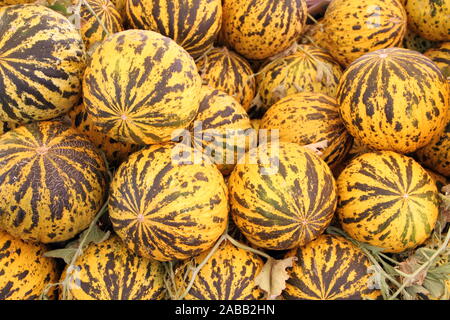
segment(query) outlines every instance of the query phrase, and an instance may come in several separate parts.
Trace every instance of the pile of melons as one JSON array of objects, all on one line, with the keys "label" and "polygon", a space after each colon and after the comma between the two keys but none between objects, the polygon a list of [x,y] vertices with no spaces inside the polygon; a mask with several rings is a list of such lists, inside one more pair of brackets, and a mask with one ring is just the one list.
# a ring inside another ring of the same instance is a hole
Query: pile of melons
[{"label": "pile of melons", "polygon": [[[0,0],[0,299],[77,299],[128,300],[189,299],[219,300],[308,299],[379,299],[388,297],[372,275],[374,260],[367,248],[375,248],[391,261],[409,258],[440,233],[439,265],[448,263],[448,226],[442,225],[442,189],[450,175],[450,1],[407,0],[332,0],[328,7],[319,0],[73,0],[71,4],[57,1]],[[263,289],[258,278],[269,256],[292,260],[284,290],[275,297]],[[445,294],[424,290],[410,298],[449,299],[450,273],[439,280]],[[76,252],[63,262],[61,252]],[[93,231],[105,235],[92,242]]]}]

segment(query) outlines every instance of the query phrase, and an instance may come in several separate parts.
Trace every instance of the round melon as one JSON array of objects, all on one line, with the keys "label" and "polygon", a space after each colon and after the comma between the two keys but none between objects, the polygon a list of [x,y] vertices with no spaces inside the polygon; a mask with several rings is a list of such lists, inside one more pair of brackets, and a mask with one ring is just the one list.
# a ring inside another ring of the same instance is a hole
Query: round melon
[{"label": "round melon", "polygon": [[235,53],[229,50],[225,47],[215,48],[210,50],[202,57],[197,62],[198,70],[205,84],[222,91],[233,97],[243,106],[245,110],[249,109],[256,92],[256,83],[251,66],[246,60]]},{"label": "round melon", "polygon": [[247,150],[249,146],[249,141],[252,137],[250,131],[252,128],[248,115],[243,107],[234,99],[225,93],[205,86],[202,89],[199,111],[193,123],[190,128],[191,136],[194,146],[200,150],[212,160],[217,166],[220,171],[225,175],[229,174],[233,169],[238,160],[239,156],[244,154]]},{"label": "round melon", "polygon": [[258,87],[258,93],[261,100],[262,107],[266,110],[275,103],[286,96],[300,92],[311,92],[322,93],[332,97],[336,97],[336,92],[342,72],[341,68],[325,50],[309,45],[300,45],[298,51],[293,54],[279,58],[264,66],[258,73],[257,79]]},{"label": "round melon", "polygon": [[[87,49],[91,48],[95,44],[103,41],[107,37],[107,32],[111,34],[123,31],[123,23],[121,15],[114,5],[110,0],[87,0],[81,6],[80,14],[81,18],[81,29],[80,29],[82,37]],[[91,8],[95,15],[90,10]],[[91,6],[89,9],[87,5]]]},{"label": "round melon", "polygon": [[444,129],[448,107],[448,89],[446,80],[437,66],[427,57],[417,52],[400,48],[391,48],[376,51],[365,55],[352,63],[342,76],[339,87],[337,97],[341,115],[344,123],[351,135],[370,147],[380,150],[388,150],[404,153],[412,152],[429,143],[434,135],[438,134]]},{"label": "round melon", "polygon": [[106,166],[100,153],[88,139],[69,126],[57,121],[45,121],[32,123],[12,130],[0,136],[0,227],[12,235],[21,239],[45,243],[64,241],[70,239],[88,226],[105,201],[107,177]]},{"label": "round melon", "polygon": [[67,280],[67,299],[72,300],[159,300],[163,299],[165,294],[164,279],[165,273],[163,265],[159,262],[140,257],[130,252],[127,248],[117,236],[112,236],[107,240],[97,244],[92,243],[88,246],[70,269],[66,267],[60,281]]},{"label": "round melon", "polygon": [[274,250],[284,250],[293,248],[307,243],[319,236],[331,222],[336,206],[336,188],[333,176],[329,168],[323,160],[307,149],[294,143],[282,142],[278,144],[271,143],[259,146],[256,150],[257,155],[254,160],[249,157],[244,163],[238,163],[231,174],[228,183],[232,216],[236,225],[251,243],[262,248]]},{"label": "round melon", "polygon": [[438,192],[434,179],[412,158],[389,151],[381,151],[364,154],[350,161],[337,180],[337,184],[339,200],[337,212],[343,229],[354,239],[382,248],[386,252],[401,252],[415,247],[425,242],[433,230],[437,219],[439,210]]},{"label": "round melon", "polygon": [[81,80],[85,65],[82,39],[75,27],[68,19],[56,12],[43,6],[33,5],[18,5],[0,8],[0,121],[7,121],[22,123],[34,120],[46,120],[64,114],[78,103],[81,93]]},{"label": "round melon", "polygon": [[225,42],[237,52],[245,57],[249,59],[258,60],[266,59],[284,51],[293,45],[302,32],[306,23],[307,13],[307,9],[305,0],[282,0],[278,1],[264,0],[223,0],[223,16],[222,31]]},{"label": "round melon", "polygon": [[206,52],[213,44],[220,30],[222,18],[222,9],[221,0],[174,0],[170,1],[162,0],[126,0],[126,10],[127,20],[131,28],[149,30],[157,32],[174,40],[195,58]]},{"label": "round melon", "polygon": [[437,42],[431,41],[423,38],[419,35],[408,28],[406,32],[405,36],[403,40],[403,47],[407,49],[418,51],[418,52],[423,53],[429,49],[435,46],[436,46]]},{"label": "round melon", "polygon": [[192,57],[172,40],[152,31],[138,30],[128,30],[111,35],[94,51],[91,62],[84,75],[83,90],[83,96],[86,110],[92,117],[96,128],[115,140],[143,145],[170,141],[174,130],[188,127],[196,115],[199,105],[199,95],[201,88],[201,80]]},{"label": "round melon", "polygon": [[[255,284],[255,278],[260,272],[264,264],[262,260],[258,255],[235,246],[228,241],[224,241],[212,255],[196,276],[192,286],[188,293],[184,298],[186,300],[263,300],[264,296],[264,292]],[[189,266],[198,265],[205,260],[209,252],[205,252],[186,262],[176,269],[176,284],[180,293],[184,293],[188,284],[191,280],[193,275],[191,270],[189,270]]]},{"label": "round melon", "polygon": [[435,48],[434,48],[427,50],[424,54],[428,57],[439,67],[443,74],[446,78],[450,79],[450,42],[444,42]]},{"label": "round melon", "polygon": [[372,264],[362,251],[348,240],[342,237],[329,235],[323,235],[304,246],[296,248],[288,252],[286,257],[296,257],[293,267],[288,270],[290,278],[287,280],[286,287],[282,295],[284,299],[291,300],[372,300],[380,297],[380,291],[378,290],[369,288],[368,284],[371,276],[368,272],[368,269]]},{"label": "round melon", "polygon": [[407,19],[405,10],[398,0],[368,0],[364,1],[346,0],[333,0],[328,7],[324,17],[321,23],[323,31],[318,39],[318,45],[328,50],[339,63],[346,66],[366,53],[385,48],[393,47],[397,46],[401,43],[406,32],[407,24]]},{"label": "round melon", "polygon": [[70,120],[71,118],[72,127],[76,129],[81,133],[87,136],[94,145],[105,154],[107,160],[110,167],[116,167],[132,153],[138,150],[139,146],[134,144],[118,141],[109,137],[95,127],[92,117],[87,113],[83,104],[80,104],[69,112]]},{"label": "round melon", "polygon": [[307,145],[327,141],[327,146],[320,157],[332,168],[343,160],[352,146],[352,138],[348,133],[340,118],[338,106],[335,99],[319,93],[299,93],[285,97],[270,107],[262,119],[260,129],[279,130],[279,137],[280,141],[293,142],[302,145]]},{"label": "round melon", "polygon": [[[44,245],[26,242],[11,236],[7,232],[0,231],[0,300],[35,300],[39,299],[46,289],[47,285],[57,282],[59,275],[55,261],[51,258],[42,257],[47,250]],[[54,298],[54,290],[49,290],[48,294],[48,298]]]},{"label": "round melon", "polygon": [[418,0],[407,0],[405,6],[408,18],[409,27],[421,36],[426,39],[434,41],[450,41],[450,2],[447,0],[432,0],[428,1]]},{"label": "round melon", "polygon": [[154,145],[133,154],[117,170],[111,185],[111,191],[109,205],[109,213],[114,229],[132,251],[141,256],[161,261],[181,260],[189,258],[209,249],[226,229],[228,217],[227,189],[223,177],[214,164],[199,155],[190,147],[168,143],[163,145]]}]

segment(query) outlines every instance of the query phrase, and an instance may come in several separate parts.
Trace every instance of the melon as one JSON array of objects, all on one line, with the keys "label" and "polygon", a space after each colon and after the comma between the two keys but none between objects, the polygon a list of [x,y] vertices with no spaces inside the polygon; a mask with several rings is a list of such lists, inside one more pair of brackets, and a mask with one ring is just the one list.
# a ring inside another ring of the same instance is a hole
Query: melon
[{"label": "melon", "polygon": [[223,91],[234,98],[243,106],[245,110],[249,109],[252,101],[256,93],[256,83],[251,66],[245,59],[225,47],[218,47],[210,50],[203,56],[197,60],[197,64],[198,70],[203,80],[203,84],[208,85],[216,89]]},{"label": "melon", "polygon": [[450,79],[450,42],[444,42],[435,48],[432,48],[428,50],[423,54],[428,57],[439,67],[443,74],[447,79]]},{"label": "melon", "polygon": [[450,41],[450,2],[447,0],[431,0],[427,1],[419,0],[407,0],[405,6],[408,18],[409,27],[421,36],[426,39],[434,41]]},{"label": "melon", "polygon": [[4,122],[0,121],[0,136],[5,133],[11,130],[12,129],[16,128],[21,125],[13,122]]},{"label": "melon", "polygon": [[260,129],[279,130],[279,137],[280,141],[292,142],[302,145],[308,145],[326,141],[327,146],[323,151],[321,155],[322,159],[331,167],[333,167],[342,161],[349,151],[352,145],[352,139],[341,120],[339,113],[339,108],[335,99],[319,93],[299,93],[285,97],[270,107],[262,119]]},{"label": "melon", "polygon": [[405,36],[403,40],[403,47],[407,49],[418,51],[418,52],[423,53],[429,49],[437,45],[437,42],[428,40],[423,38],[419,35],[413,31],[408,28],[406,32]]},{"label": "melon", "polygon": [[74,25],[62,15],[46,7],[37,5],[18,5],[0,7],[0,121],[7,121],[22,123],[37,120],[47,120],[64,114],[77,104],[81,95],[81,80],[85,65],[85,57],[81,37]]},{"label": "melon", "polygon": [[201,89],[201,80],[192,57],[172,40],[152,31],[138,30],[128,30],[111,35],[93,53],[91,62],[84,75],[83,88],[83,98],[87,112],[91,115],[96,128],[115,140],[142,145],[147,144],[153,144],[170,141],[174,130],[188,127],[197,114],[199,103],[199,93]]},{"label": "melon", "polygon": [[160,300],[164,298],[165,294],[164,278],[165,272],[163,265],[159,262],[140,257],[130,252],[117,235],[97,244],[92,242],[70,268],[66,267],[60,280],[66,280],[67,299],[72,300]]},{"label": "melon", "polygon": [[36,0],[0,0],[0,7],[5,6],[15,5],[24,4],[29,4],[35,1]]},{"label": "melon", "polygon": [[[40,244],[29,243],[13,237],[4,231],[0,231],[0,300],[38,300],[50,284],[57,282],[59,275],[58,269],[54,259],[42,256],[48,250],[44,245]],[[55,295],[54,290],[49,290],[48,294],[48,298],[52,299]]]},{"label": "melon", "polygon": [[143,29],[157,32],[174,40],[191,54],[195,58],[199,57],[207,51],[213,44],[220,30],[222,18],[222,9],[221,0],[174,0],[170,1],[162,0],[126,0],[126,10],[127,20],[131,28],[136,29]]},{"label": "melon", "polygon": [[437,188],[438,191],[441,192],[443,187],[449,184],[449,183],[448,179],[444,176],[437,173],[429,169],[426,169],[427,173],[429,174],[436,184]]},{"label": "melon", "polygon": [[[261,258],[256,254],[237,247],[225,240],[212,255],[196,276],[192,286],[188,293],[184,298],[186,300],[263,300],[264,296],[264,292],[256,285],[255,280],[256,276],[260,273],[264,264]],[[192,279],[193,273],[188,266],[198,265],[205,260],[209,252],[205,252],[182,264],[176,269],[176,282],[177,288],[181,294],[186,290],[187,285]]]},{"label": "melon", "polygon": [[307,243],[319,236],[331,222],[337,203],[335,180],[329,168],[324,161],[311,151],[295,143],[279,142],[279,144],[272,143],[260,145],[255,151],[248,151],[256,154],[254,161],[249,155],[243,163],[238,163],[231,174],[228,182],[231,211],[234,222],[247,239],[254,245],[265,249],[278,250],[287,250]]},{"label": "melon", "polygon": [[161,145],[153,145],[131,155],[117,170],[112,181],[109,205],[109,215],[114,229],[130,249],[140,256],[162,261],[182,260],[187,259],[209,249],[226,229],[228,217],[227,189],[221,173],[209,159],[200,155],[197,161],[197,152],[192,147],[168,143]]},{"label": "melon", "polygon": [[21,126],[0,136],[0,228],[20,239],[46,243],[63,241],[70,239],[87,227],[105,202],[107,177],[106,165],[100,153],[88,139],[69,126],[58,121],[43,121]]},{"label": "melon", "polygon": [[400,45],[406,32],[407,24],[407,19],[405,10],[398,0],[368,0],[364,1],[344,0],[333,0],[327,8],[324,18],[321,22],[323,29],[319,37],[315,39],[318,45],[328,50],[333,57],[342,65],[347,66],[355,60],[367,53],[381,49],[393,47]]},{"label": "melon", "polygon": [[378,151],[364,154],[350,161],[337,180],[339,202],[337,212],[342,228],[354,239],[381,248],[386,252],[400,252],[417,247],[425,242],[433,230],[438,216],[439,209],[438,192],[435,181],[416,161],[409,157],[389,151]]},{"label": "melon", "polygon": [[350,134],[371,148],[379,150],[388,150],[403,153],[413,152],[429,143],[434,136],[440,133],[444,129],[448,108],[448,89],[446,80],[437,66],[427,57],[417,52],[400,48],[390,48],[376,51],[363,56],[350,65],[343,75],[339,85],[337,97],[342,119]]},{"label": "melon", "polygon": [[237,52],[248,59],[259,60],[265,59],[273,56],[287,49],[294,44],[297,39],[301,34],[306,24],[307,13],[307,9],[305,0],[282,0],[278,1],[262,0],[223,0],[223,14],[222,31],[225,42]]},{"label": "melon", "polygon": [[326,235],[321,236],[304,246],[293,249],[286,254],[286,257],[296,257],[293,267],[288,270],[290,278],[287,280],[286,287],[282,295],[284,299],[289,300],[373,300],[381,297],[380,291],[369,287],[368,284],[371,276],[368,272],[368,269],[372,264],[362,251],[348,240],[340,236]]}]

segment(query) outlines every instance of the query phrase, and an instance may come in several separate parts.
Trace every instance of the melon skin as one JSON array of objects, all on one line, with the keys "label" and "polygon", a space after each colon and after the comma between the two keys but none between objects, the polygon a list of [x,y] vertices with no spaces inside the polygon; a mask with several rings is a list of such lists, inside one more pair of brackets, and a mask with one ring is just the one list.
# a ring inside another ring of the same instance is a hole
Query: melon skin
[{"label": "melon skin", "polygon": [[403,153],[413,152],[429,143],[435,135],[440,134],[444,128],[448,111],[448,99],[449,93],[446,80],[437,66],[427,57],[417,52],[400,48],[390,48],[376,51],[363,56],[350,65],[343,75],[339,85],[337,97],[342,119],[350,134],[371,148],[378,150],[388,150]]},{"label": "melon skin", "polygon": [[229,178],[228,183],[232,217],[236,225],[248,240],[252,244],[265,249],[276,250],[287,250],[307,243],[318,237],[326,228],[332,220],[336,208],[337,198],[335,180],[329,168],[324,161],[311,151],[297,144],[288,142],[281,142],[277,144],[270,143],[259,146],[253,154],[259,155],[254,161],[250,156],[253,151],[249,152],[244,163],[238,163]]},{"label": "melon skin", "polygon": [[153,144],[170,141],[174,130],[187,128],[196,116],[199,105],[199,94],[202,83],[193,59],[185,50],[176,44],[173,40],[151,31],[139,30],[128,30],[111,35],[94,51],[90,65],[86,70],[83,83],[83,98],[87,112],[91,115],[97,129],[115,140],[142,145]]},{"label": "melon skin", "polygon": [[[162,261],[182,260],[187,259],[209,249],[226,229],[228,218],[228,193],[223,177],[218,169],[211,161],[189,146],[168,143],[161,145],[154,145],[133,154],[118,169],[111,184],[109,207],[109,214],[114,230],[132,251],[140,256]],[[200,161],[194,162],[198,156]]]},{"label": "melon skin", "polygon": [[58,121],[44,121],[21,126],[0,136],[0,213],[0,228],[18,238],[36,242],[48,243],[62,241],[70,239],[87,227],[103,204],[107,189],[107,178],[106,165],[100,153],[88,139],[69,126]]},{"label": "melon skin", "polygon": [[405,4],[405,9],[407,13],[409,26],[412,30],[424,38],[433,41],[450,41],[450,2],[446,0],[429,1],[415,0],[407,0]]},{"label": "melon skin", "polygon": [[321,236],[304,246],[293,249],[286,254],[286,257],[296,257],[297,259],[294,263],[292,268],[288,269],[290,277],[287,281],[286,288],[282,293],[282,297],[287,300],[372,300],[381,298],[381,294],[379,290],[369,288],[368,283],[371,276],[368,269],[372,264],[362,251],[348,240],[340,236],[326,235]]},{"label": "melon skin", "polygon": [[271,106],[264,116],[261,122],[260,128],[270,130],[279,130],[279,137],[280,141],[292,142],[302,145],[307,145],[327,141],[327,146],[322,153],[321,158],[332,168],[343,161],[352,146],[353,139],[346,129],[339,115],[339,107],[335,99],[319,93],[299,93],[287,96]]},{"label": "melon skin", "polygon": [[357,240],[381,248],[386,252],[402,252],[408,249],[412,249],[425,242],[433,230],[437,220],[439,210],[438,191],[434,179],[412,158],[388,151],[366,153],[350,161],[346,168],[342,171],[337,180],[337,185],[339,201],[337,210],[337,214],[343,230],[353,238]]},{"label": "melon skin", "polygon": [[320,23],[323,29],[315,40],[320,47],[326,48],[341,65],[347,66],[354,61],[366,53],[375,51],[381,49],[393,47],[400,45],[406,32],[407,24],[407,19],[405,10],[398,0],[368,0],[364,1],[344,0],[333,0],[328,7],[325,13],[324,19]]},{"label": "melon skin", "polygon": [[[40,299],[41,295],[49,284],[56,283],[59,277],[59,272],[55,261],[51,258],[43,257],[47,249],[44,245],[40,244],[29,243],[13,237],[4,231],[0,231],[0,300],[36,300]],[[48,290],[48,299],[55,299],[55,290]]]},{"label": "melon skin", "polygon": [[[264,264],[263,260],[256,254],[237,247],[225,240],[212,255],[197,275],[192,287],[184,298],[184,300],[263,300],[265,296],[264,292],[255,283],[255,278],[260,272]],[[198,265],[205,259],[209,252],[205,252],[179,266],[176,271],[176,284],[181,293],[185,292],[187,285],[192,277],[192,270],[190,273],[187,268],[192,262]],[[183,276],[188,273],[186,280],[183,280]]]},{"label": "melon skin", "polygon": [[450,83],[449,76],[450,78],[450,42],[444,42],[433,48],[431,48],[424,53],[424,55],[430,58],[440,69],[445,77],[447,77],[448,82]]},{"label": "melon skin", "polygon": [[224,47],[217,47],[210,50],[197,60],[197,68],[203,80],[203,84],[222,91],[233,97],[243,106],[245,110],[249,110],[253,99],[256,93],[256,82],[252,68],[247,60],[234,52]]},{"label": "melon skin", "polygon": [[222,17],[222,7],[221,0],[174,0],[170,1],[162,0],[126,0],[126,11],[127,21],[131,28],[149,30],[157,32],[174,40],[195,58],[197,58],[206,52],[213,44],[218,34],[221,27]]},{"label": "melon skin", "polygon": [[68,279],[67,286],[67,300],[160,300],[164,298],[165,294],[164,279],[165,271],[163,265],[159,262],[139,257],[128,250],[119,237],[114,235],[108,239],[98,244],[92,243],[88,246],[79,258],[75,262],[73,268],[70,270],[66,267],[62,275],[61,280]]},{"label": "melon skin", "polygon": [[439,42],[432,41],[425,39],[413,31],[412,31],[409,27],[406,32],[405,36],[403,40],[403,47],[406,49],[414,50],[420,52],[420,53],[424,53],[429,49],[435,47],[438,43]]},{"label": "melon skin", "polygon": [[35,1],[31,0],[0,0],[0,7],[5,6],[17,5],[24,4],[30,4]]},{"label": "melon skin", "polygon": [[85,57],[81,36],[72,23],[62,15],[44,6],[32,5],[15,5],[0,8],[0,52],[3,52],[0,64],[0,71],[2,75],[0,87],[0,121],[9,121],[19,123],[23,123],[36,120],[47,120],[64,114],[78,103],[81,95],[81,80],[85,65]]},{"label": "melon skin", "polygon": [[232,48],[247,59],[258,60],[266,59],[286,50],[295,42],[302,32],[306,24],[307,12],[306,2],[303,0],[282,0],[278,1],[256,0],[223,0],[223,13],[222,32],[225,42]]}]

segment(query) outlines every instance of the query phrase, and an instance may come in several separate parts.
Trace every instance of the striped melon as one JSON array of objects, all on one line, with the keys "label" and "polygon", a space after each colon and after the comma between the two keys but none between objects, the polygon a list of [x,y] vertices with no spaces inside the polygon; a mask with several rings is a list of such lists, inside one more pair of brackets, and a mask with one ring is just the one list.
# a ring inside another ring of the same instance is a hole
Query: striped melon
[{"label": "striped melon", "polygon": [[202,88],[199,112],[190,128],[194,146],[210,157],[224,175],[229,174],[232,170],[237,161],[239,155],[244,154],[248,148],[248,141],[250,138],[250,131],[252,128],[249,117],[241,105],[234,99],[228,95],[220,91],[205,86]]},{"label": "striped melon", "polygon": [[335,98],[339,80],[342,74],[341,68],[325,50],[309,45],[301,45],[296,53],[288,56],[279,58],[264,66],[258,73],[257,79],[258,89],[257,93],[261,99],[262,107],[266,110],[275,103],[286,96],[300,92],[313,92],[322,93]]},{"label": "striped melon", "polygon": [[[86,0],[81,6],[80,14],[81,16],[81,29],[80,29],[82,37],[87,49],[91,48],[93,45],[102,41],[106,38],[107,32],[111,34],[123,31],[122,18],[120,14],[114,5],[110,0]],[[90,9],[97,15],[95,17]],[[91,6],[89,9],[87,5]],[[103,29],[104,26],[106,30]]]},{"label": "striped melon", "polygon": [[173,130],[187,127],[196,115],[199,105],[199,94],[201,87],[201,79],[197,72],[194,61],[185,50],[178,46],[173,40],[151,31],[137,30],[128,30],[111,35],[95,50],[90,64],[85,73],[83,85],[83,96],[86,109],[94,121],[96,127],[110,137],[119,141],[140,144],[153,144],[170,140]]},{"label": "striped melon", "polygon": [[366,53],[385,48],[394,47],[401,43],[405,34],[407,25],[407,19],[405,10],[398,0],[368,0],[364,1],[346,0],[333,0],[328,7],[324,18],[321,23],[323,29],[322,36],[316,39],[318,45],[328,50],[338,62],[347,67],[352,62]]},{"label": "striped melon", "polygon": [[430,0],[426,1],[422,0],[407,0],[405,6],[408,18],[409,27],[414,31],[424,38],[435,41],[450,41],[450,1],[446,0]]},{"label": "striped melon", "polygon": [[[57,267],[55,261],[51,258],[42,257],[47,248],[40,244],[29,243],[13,237],[5,232],[0,231],[0,300],[38,300],[48,284],[56,282],[59,276]],[[54,289],[48,292],[49,298],[54,298]]]},{"label": "striped melon", "polygon": [[[264,249],[281,250],[290,249],[307,243],[321,234],[331,221],[336,207],[336,190],[334,178],[328,166],[317,156],[309,150],[294,143],[282,142],[276,144],[260,145],[256,150],[260,155],[254,162],[249,158],[246,162],[237,164],[230,177],[228,182],[230,197],[230,203],[233,220],[244,235],[253,244]],[[268,157],[263,157],[266,152]]]},{"label": "striped melon", "polygon": [[0,228],[19,238],[46,243],[68,240],[87,227],[103,204],[106,192],[106,168],[103,158],[88,138],[80,134],[69,126],[57,121],[34,122],[12,130],[0,136]]},{"label": "striped melon", "polygon": [[221,0],[126,0],[126,13],[128,22],[131,28],[155,31],[174,40],[195,58],[206,52],[213,44],[219,32],[221,26],[222,12]]},{"label": "striped melon", "polygon": [[[264,264],[262,260],[258,255],[235,246],[228,241],[224,241],[212,255],[196,276],[192,286],[188,293],[184,298],[186,300],[262,300],[264,297],[264,292],[257,287],[254,280],[261,270]],[[189,270],[189,266],[197,265],[204,261],[209,252],[205,252],[186,262],[179,266],[176,271],[176,282],[177,288],[182,294],[186,289],[187,285],[193,277],[192,270]]]},{"label": "striped melon", "polygon": [[402,153],[412,152],[430,142],[434,135],[439,134],[443,129],[448,108],[448,90],[446,80],[436,65],[427,57],[417,52],[400,48],[391,48],[376,51],[365,55],[352,63],[342,76],[338,91],[337,98],[342,118],[351,135],[370,147],[375,149],[396,151]]},{"label": "striped melon", "polygon": [[70,269],[66,267],[62,276],[61,280],[67,279],[67,299],[74,300],[159,300],[163,298],[165,293],[164,282],[164,269],[161,263],[136,256],[135,254],[131,253],[117,236],[112,236],[107,240],[98,244],[93,243],[88,246]]},{"label": "striped melon", "polygon": [[450,42],[444,42],[435,48],[427,50],[424,54],[432,60],[439,67],[443,74],[446,78],[450,79]]},{"label": "striped melon", "polygon": [[286,288],[281,296],[288,300],[358,300],[375,299],[380,297],[380,291],[368,287],[369,279],[371,276],[368,272],[371,263],[361,250],[349,241],[342,237],[327,235],[322,235],[303,247],[299,247],[292,250],[287,253],[286,257],[296,257],[297,259],[293,266],[289,271],[290,278],[287,281]]},{"label": "striped melon", "polygon": [[0,136],[9,131],[15,128],[21,125],[18,124],[13,122],[1,122],[0,120]]},{"label": "striped melon", "polygon": [[259,60],[271,57],[287,49],[293,45],[302,32],[306,23],[307,9],[305,0],[281,0],[277,1],[263,0],[223,0],[223,19],[222,30],[224,38],[227,44],[240,54],[249,59]]},{"label": "striped melon", "polygon": [[81,93],[81,79],[85,65],[85,61],[81,37],[75,27],[64,17],[58,13],[44,6],[32,5],[18,5],[0,8],[0,121],[26,122],[30,120],[46,120],[62,115],[78,103]]},{"label": "striped melon", "polygon": [[109,205],[109,213],[114,229],[132,251],[143,257],[147,257],[160,261],[180,260],[189,258],[210,248],[227,227],[228,213],[227,189],[222,176],[218,169],[206,158],[201,158],[196,162],[194,149],[169,143],[162,145],[154,145],[133,154],[118,168],[111,185],[111,191]]},{"label": "striped melon", "polygon": [[256,82],[251,67],[247,61],[235,53],[229,50],[225,47],[215,48],[210,50],[202,57],[196,63],[204,84],[223,91],[233,97],[248,111],[256,92]]},{"label": "striped melon", "polygon": [[435,46],[436,46],[437,42],[431,41],[423,38],[419,35],[412,31],[408,28],[406,32],[405,36],[403,40],[403,47],[407,49],[418,51],[418,52],[423,53],[429,49]]},{"label": "striped melon", "polygon": [[355,239],[382,248],[387,252],[400,252],[420,245],[430,236],[438,216],[438,192],[435,182],[421,166],[411,158],[389,151],[366,153],[352,160],[337,179],[339,202],[337,211],[343,230]]},{"label": "striped melon", "polygon": [[302,145],[307,145],[317,143],[326,140],[328,145],[323,151],[321,157],[330,167],[334,167],[344,159],[352,145],[352,138],[348,133],[340,118],[338,106],[335,99],[319,93],[298,93],[286,97],[276,103],[267,111],[262,120],[260,128],[269,130],[278,129],[280,141],[293,142]]},{"label": "striped melon", "polygon": [[69,115],[71,119],[72,127],[76,129],[81,133],[85,134],[94,145],[105,154],[107,160],[110,167],[116,167],[123,161],[133,152],[137,151],[140,147],[137,145],[118,141],[111,138],[95,128],[92,118],[86,111],[84,105],[80,104],[69,112]]},{"label": "striped melon", "polygon": [[124,23],[126,22],[126,0],[110,0],[115,7],[116,9],[120,14]]}]

